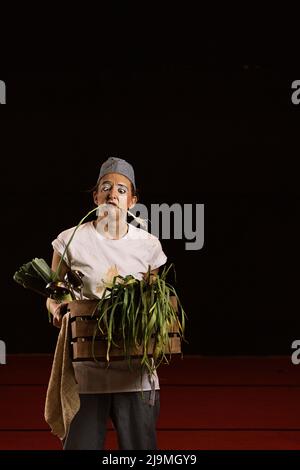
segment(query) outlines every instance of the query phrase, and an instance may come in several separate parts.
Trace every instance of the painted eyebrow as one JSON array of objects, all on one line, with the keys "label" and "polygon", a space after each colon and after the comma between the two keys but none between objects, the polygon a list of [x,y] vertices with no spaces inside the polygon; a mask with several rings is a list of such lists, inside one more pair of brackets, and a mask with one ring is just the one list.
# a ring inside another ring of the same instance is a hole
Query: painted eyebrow
[{"label": "painted eyebrow", "polygon": [[[124,184],[122,184],[118,183],[117,186],[123,187],[127,189],[129,188]],[[106,180],[108,181],[103,181],[102,185],[105,184],[109,183],[107,184],[113,184],[113,182]]]}]

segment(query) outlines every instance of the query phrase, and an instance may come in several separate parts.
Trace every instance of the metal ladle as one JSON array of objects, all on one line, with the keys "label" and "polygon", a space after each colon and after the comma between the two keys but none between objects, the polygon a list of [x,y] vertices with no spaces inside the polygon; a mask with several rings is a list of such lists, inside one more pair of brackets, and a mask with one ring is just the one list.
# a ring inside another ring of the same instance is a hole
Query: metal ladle
[{"label": "metal ladle", "polygon": [[52,281],[46,285],[46,291],[47,291],[50,298],[55,299],[63,298],[65,296],[70,295],[73,297],[69,287],[65,282],[61,281]]},{"label": "metal ladle", "polygon": [[74,291],[80,294],[80,298],[82,301],[83,297],[82,291],[83,289],[83,281],[82,279],[84,276],[80,271],[76,270],[71,270],[66,273],[65,278],[66,281],[72,291],[72,292],[75,297]]}]

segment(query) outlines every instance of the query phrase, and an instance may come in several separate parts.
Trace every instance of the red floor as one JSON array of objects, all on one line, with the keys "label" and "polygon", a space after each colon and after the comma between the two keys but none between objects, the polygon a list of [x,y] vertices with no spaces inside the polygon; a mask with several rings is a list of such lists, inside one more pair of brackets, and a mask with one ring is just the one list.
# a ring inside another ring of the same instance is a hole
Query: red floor
[{"label": "red floor", "polygon": [[[291,363],[290,357],[218,357],[186,356],[183,360],[174,355],[170,365],[160,366],[159,373],[161,388],[161,411],[158,423],[158,443],[160,449],[197,449],[201,450],[232,449],[250,449],[283,450],[300,449],[300,409],[298,402],[300,387],[300,370]],[[7,365],[0,365],[0,450],[61,449],[60,440],[51,434],[43,416],[45,395],[51,367],[52,355],[12,355],[7,357]],[[117,449],[115,431],[109,425],[107,434],[106,449]]]}]

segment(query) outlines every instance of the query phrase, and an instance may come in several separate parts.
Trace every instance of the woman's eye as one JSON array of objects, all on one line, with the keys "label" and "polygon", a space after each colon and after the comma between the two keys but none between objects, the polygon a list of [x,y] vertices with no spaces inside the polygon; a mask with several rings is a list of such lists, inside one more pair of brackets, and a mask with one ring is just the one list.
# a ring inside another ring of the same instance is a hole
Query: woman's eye
[{"label": "woman's eye", "polygon": [[106,191],[110,189],[110,186],[103,186],[102,189],[102,191]]},{"label": "woman's eye", "polygon": [[126,190],[122,188],[120,188],[118,189],[119,193],[124,194],[126,193]]}]

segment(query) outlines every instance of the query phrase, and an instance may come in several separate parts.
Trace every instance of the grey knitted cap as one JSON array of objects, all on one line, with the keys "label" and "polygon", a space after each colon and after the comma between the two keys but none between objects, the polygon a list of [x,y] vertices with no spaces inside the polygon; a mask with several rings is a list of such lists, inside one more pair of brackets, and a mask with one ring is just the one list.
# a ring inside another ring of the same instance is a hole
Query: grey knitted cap
[{"label": "grey knitted cap", "polygon": [[105,174],[112,173],[118,173],[122,175],[127,177],[132,183],[135,190],[136,190],[135,179],[134,171],[132,165],[123,159],[115,157],[109,157],[102,165],[100,171],[99,177],[98,178],[98,182]]}]

